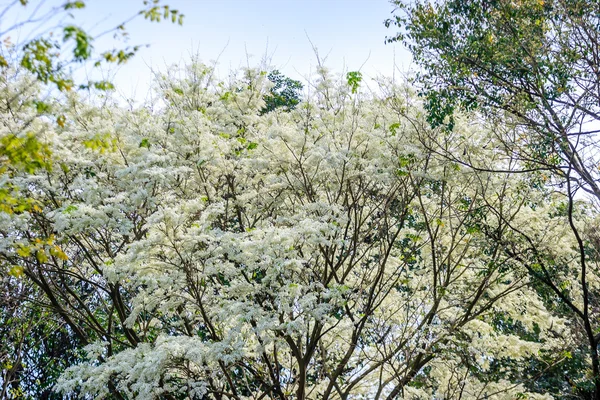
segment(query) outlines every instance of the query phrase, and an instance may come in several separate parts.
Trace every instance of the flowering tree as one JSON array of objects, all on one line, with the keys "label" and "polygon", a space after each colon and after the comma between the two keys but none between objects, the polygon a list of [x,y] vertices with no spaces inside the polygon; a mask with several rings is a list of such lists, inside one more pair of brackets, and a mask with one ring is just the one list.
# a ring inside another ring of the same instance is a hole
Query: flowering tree
[{"label": "flowering tree", "polygon": [[[438,131],[430,130],[410,90],[381,82],[381,96],[360,91],[359,83],[333,79],[323,68],[311,87],[312,94],[293,110],[277,109],[264,113],[264,98],[272,84],[265,73],[248,69],[219,82],[211,68],[196,63],[157,81],[163,98],[148,107],[128,111],[108,101],[100,107],[71,94],[65,103],[53,104],[66,116],[64,125],[29,116],[28,98],[35,98],[35,86],[25,79],[4,75],[2,91],[33,94],[17,96],[20,112],[2,112],[2,135],[28,130],[36,133],[58,161],[52,170],[14,171],[9,183],[32,199],[35,206],[17,213],[0,213],[0,257],[8,282],[28,282],[42,294],[34,299],[66,326],[74,347],[84,350],[78,362],[64,371],[55,389],[64,395],[99,398],[232,399],[489,398],[549,398],[547,388],[535,387],[534,380],[542,371],[559,366],[572,355],[562,351],[572,343],[577,330],[553,308],[545,293],[531,289],[530,262],[507,250],[507,243],[515,243],[515,228],[550,229],[548,236],[568,241],[547,211],[560,204],[530,183],[532,176],[476,173],[429,150]],[[485,137],[487,130],[465,119],[455,127],[469,137]],[[570,257],[536,237],[538,249],[566,258]]]}]

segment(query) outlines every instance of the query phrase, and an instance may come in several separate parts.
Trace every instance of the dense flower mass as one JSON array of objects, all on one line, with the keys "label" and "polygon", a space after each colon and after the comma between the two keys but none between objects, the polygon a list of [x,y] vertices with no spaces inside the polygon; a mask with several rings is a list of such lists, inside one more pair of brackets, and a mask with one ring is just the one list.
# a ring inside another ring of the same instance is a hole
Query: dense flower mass
[{"label": "dense flower mass", "polygon": [[[516,168],[510,153],[499,150],[497,129],[468,114],[457,120],[453,131],[429,128],[417,98],[408,87],[382,81],[372,93],[321,69],[302,102],[293,109],[281,107],[265,113],[265,97],[272,84],[263,71],[247,69],[221,82],[209,66],[196,63],[157,80],[159,100],[145,107],[129,109],[105,99],[101,105],[74,95],[47,105],[59,119],[48,118],[35,99],[35,85],[25,76],[5,70],[1,79],[1,137],[17,140],[34,133],[47,148],[52,166],[25,169],[1,163],[0,196],[25,199],[28,205],[16,210],[14,201],[0,210],[0,255],[6,298],[24,288],[22,309],[14,308],[13,322],[38,305],[68,338],[70,355],[60,366],[53,391],[66,398],[155,399],[549,399],[570,389],[564,381],[566,373],[574,386],[589,384],[587,352],[577,344],[583,328],[569,307],[582,308],[578,239],[588,245],[587,291],[600,291],[595,211],[585,200],[570,202],[564,194],[543,184],[548,178],[542,170],[518,174],[489,172]],[[481,168],[471,168],[445,155],[466,152]],[[7,358],[18,350],[6,345]]]}]

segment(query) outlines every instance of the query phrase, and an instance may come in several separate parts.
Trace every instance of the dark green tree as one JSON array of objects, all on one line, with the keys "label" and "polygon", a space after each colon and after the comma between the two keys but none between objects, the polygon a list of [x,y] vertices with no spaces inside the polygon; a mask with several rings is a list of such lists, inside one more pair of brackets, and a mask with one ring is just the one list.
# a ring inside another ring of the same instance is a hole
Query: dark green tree
[{"label": "dark green tree", "polygon": [[294,80],[282,74],[277,70],[273,70],[268,74],[268,78],[273,84],[273,85],[268,94],[264,96],[265,106],[261,111],[262,114],[267,113],[282,107],[286,110],[292,110],[300,103],[301,99],[300,91],[302,90],[303,86],[300,81]]},{"label": "dark green tree", "polygon": [[61,372],[78,359],[80,344],[66,325],[52,313],[52,309],[39,302],[43,297],[39,290],[26,278],[12,275],[0,275],[0,287],[2,291],[0,299],[0,336],[2,340],[0,344],[0,399],[61,399],[65,397],[52,392],[52,388]]},{"label": "dark green tree", "polygon": [[[398,28],[398,33],[388,38],[387,42],[400,42],[407,46],[419,68],[416,77],[431,125],[452,131],[457,111],[473,111],[494,122],[509,128],[498,132],[498,153],[517,161],[503,172],[545,171],[565,196],[564,223],[570,225],[580,253],[578,260],[562,261],[540,253],[529,238],[521,235],[521,253],[514,251],[514,243],[505,247],[515,260],[526,266],[537,283],[533,290],[545,292],[548,299],[557,302],[556,312],[570,317],[577,328],[581,346],[571,351],[573,357],[561,366],[545,371],[545,378],[534,383],[538,389],[571,398],[600,399],[600,361],[598,350],[600,339],[595,313],[600,305],[588,282],[598,249],[591,237],[574,224],[575,196],[586,196],[594,201],[600,200],[599,148],[597,139],[600,114],[600,2],[589,0],[420,0],[410,1],[394,0],[395,15],[384,23]],[[577,277],[581,297],[576,298],[552,279],[558,267],[569,264],[578,266]],[[466,150],[451,151],[441,150],[450,158],[475,168],[486,169],[470,158]]]},{"label": "dark green tree", "polygon": [[528,138],[520,143],[519,154],[524,160],[534,162],[538,167],[551,168],[564,175],[570,169],[570,179],[579,187],[600,199],[599,174],[594,159],[589,158],[590,152],[582,155],[583,147],[589,148],[588,138],[599,130],[592,125],[600,119],[600,58],[600,3],[588,0],[479,0],[471,1],[449,0],[437,2],[394,0],[397,7],[395,17],[386,21],[386,26],[398,26],[401,31],[386,40],[390,42],[400,41],[408,47],[420,69],[417,76],[432,125],[452,128],[454,112],[457,108],[484,112],[488,115],[500,116],[507,113],[518,118],[518,123],[528,130]]}]

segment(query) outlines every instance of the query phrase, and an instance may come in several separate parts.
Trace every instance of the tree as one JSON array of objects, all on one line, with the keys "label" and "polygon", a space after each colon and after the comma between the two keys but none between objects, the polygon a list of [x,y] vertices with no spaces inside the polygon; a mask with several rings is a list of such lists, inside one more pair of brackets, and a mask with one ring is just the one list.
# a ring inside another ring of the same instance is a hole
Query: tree
[{"label": "tree", "polygon": [[[5,75],[16,73],[15,66],[19,65],[22,71],[29,71],[37,81],[63,92],[67,92],[73,89],[92,89],[103,91],[114,89],[112,83],[106,80],[96,81],[75,82],[68,68],[78,64],[93,63],[94,69],[112,63],[122,64],[136,54],[140,46],[118,46],[100,51],[94,48],[94,37],[76,24],[75,12],[86,7],[86,1],[82,0],[60,2],[58,5],[49,5],[44,1],[15,0],[7,5],[0,13],[0,21],[18,7],[31,11],[28,17],[11,25],[3,26],[0,32],[0,68]],[[10,134],[2,137],[0,141],[0,175],[9,175],[15,170],[24,170],[31,172],[38,168],[50,169],[52,165],[51,155],[47,148],[42,145],[32,133],[25,130],[19,131],[12,129]],[[33,119],[43,116],[53,118],[59,126],[65,124],[65,116],[54,112],[47,100],[48,95],[33,99],[23,92],[13,97],[5,97],[3,106],[9,109],[16,104],[30,107],[36,112],[29,115],[30,121],[22,121],[21,127],[26,128]],[[138,15],[153,22],[159,22],[165,19],[181,24],[184,16],[177,10],[161,4],[159,0],[143,0],[143,9],[139,11]],[[6,211],[18,212],[34,206],[31,199],[23,198],[9,186],[0,183],[0,207]],[[99,36],[114,33],[115,38],[126,39],[128,34],[125,26],[137,16],[135,15],[103,32]],[[29,33],[34,38],[21,43],[13,43],[9,35],[17,33],[22,29]],[[29,104],[22,104],[19,98],[29,98]],[[62,21],[56,26],[52,24],[57,20]]]},{"label": "tree", "polygon": [[[528,289],[529,275],[511,267],[516,259],[502,251],[502,241],[512,237],[505,222],[484,205],[500,192],[517,202],[524,195],[531,199],[531,208],[515,217],[527,221],[547,215],[534,209],[552,206],[540,190],[523,186],[529,175],[494,177],[476,174],[430,152],[421,139],[433,135],[408,90],[383,84],[381,97],[361,92],[358,81],[336,83],[323,70],[313,95],[294,109],[262,113],[270,84],[265,73],[247,69],[229,82],[219,82],[211,68],[193,63],[182,77],[172,70],[158,79],[163,95],[159,106],[128,110],[107,102],[101,108],[70,95],[68,101],[56,105],[67,118],[64,127],[37,118],[43,142],[62,163],[51,171],[13,174],[10,182],[36,201],[40,209],[1,215],[0,256],[4,268],[16,268],[44,294],[41,303],[66,325],[86,357],[62,373],[56,391],[82,397],[193,399],[262,399],[445,397],[546,397],[525,385],[535,377],[527,363],[559,366],[567,357],[560,351],[570,339],[565,319],[548,314],[542,295]],[[7,80],[7,91],[17,91],[22,82]],[[500,240],[492,240],[485,230],[493,227]],[[18,115],[4,113],[1,118],[21,120]],[[455,129],[468,129],[468,122]]]},{"label": "tree", "polygon": [[598,16],[598,3],[589,1],[479,1],[443,1],[437,4],[418,1],[409,5],[401,1],[393,2],[399,7],[397,16],[385,24],[400,26],[402,31],[387,41],[403,41],[410,49],[416,61],[423,69],[419,77],[430,121],[435,127],[446,123],[451,128],[453,113],[456,107],[468,110],[475,109],[489,113],[506,112],[518,118],[517,123],[528,131],[524,137],[507,144],[514,153],[520,145],[518,156],[524,160],[535,163],[536,167],[550,169],[560,176],[569,178],[573,184],[598,198],[600,194],[594,151],[590,150],[596,130],[592,124],[598,120],[598,62],[594,57],[599,47]]},{"label": "tree", "polygon": [[270,92],[264,96],[265,105],[261,111],[264,113],[272,111],[278,108],[283,107],[288,110],[293,110],[300,102],[300,92],[304,86],[298,81],[285,76],[277,70],[274,70],[268,73],[268,78],[273,84],[272,88],[268,91]]},{"label": "tree", "polygon": [[[548,251],[534,238],[540,234],[516,229],[514,239],[506,243],[504,251],[527,268],[537,284],[534,289],[545,293],[559,303],[558,309],[580,327],[577,350],[585,349],[586,362],[579,367],[590,376],[579,383],[566,379],[572,396],[600,399],[600,362],[598,356],[598,290],[594,282],[598,279],[597,258],[598,243],[590,233],[595,229],[594,219],[579,225],[577,214],[586,213],[576,199],[584,197],[596,203],[600,200],[598,165],[597,129],[599,98],[598,86],[599,4],[594,1],[458,1],[446,0],[437,2],[419,1],[413,2],[393,1],[398,6],[396,16],[385,23],[402,29],[387,41],[400,41],[407,45],[421,69],[417,77],[428,113],[428,120],[434,126],[443,126],[448,132],[447,138],[435,144],[436,151],[455,161],[479,170],[520,173],[535,170],[538,178],[530,183],[563,193],[564,199],[557,216],[571,229],[567,234],[572,240],[576,253],[567,256]],[[451,132],[457,114],[466,110],[477,112],[498,128],[484,142]],[[494,166],[485,160],[476,148],[481,146],[495,148],[504,161]],[[502,212],[497,212],[508,224],[510,219]]]},{"label": "tree", "polygon": [[[40,82],[53,84],[61,91],[70,90],[75,84],[66,67],[92,61],[96,68],[108,62],[122,64],[135,55],[141,46],[131,46],[117,47],[99,52],[94,47],[93,42],[101,36],[113,33],[115,38],[127,39],[126,25],[139,15],[152,22],[168,20],[182,25],[183,15],[177,10],[161,4],[159,0],[143,0],[143,8],[138,14],[121,21],[95,37],[76,24],[75,12],[86,7],[86,0],[63,1],[55,5],[49,5],[44,1],[15,0],[7,5],[0,13],[2,17],[12,12],[18,7],[31,11],[28,17],[5,27],[0,32],[0,39],[4,42],[0,48],[0,67],[6,67],[15,62],[35,75]],[[22,29],[30,30],[34,38],[21,43],[12,43],[10,35]],[[80,88],[88,88],[92,86],[100,90],[112,89],[112,84],[107,81],[90,81],[81,84]],[[57,26],[50,25],[55,21],[61,21]],[[61,22],[65,17],[70,23]],[[56,30],[61,34],[51,31]]]},{"label": "tree", "polygon": [[[77,90],[109,91],[113,85],[108,81],[75,81],[70,73],[71,67],[88,63],[96,68],[112,63],[124,63],[138,51],[141,47],[121,44],[113,48],[94,49],[94,37],[77,25],[76,11],[85,7],[86,1],[68,1],[52,4],[42,0],[33,2],[21,0],[11,2],[0,11],[0,22],[7,22],[11,13],[17,11],[30,12],[29,16],[13,24],[3,23],[0,32],[0,75],[1,89],[0,112],[3,116],[0,131],[0,209],[3,214],[23,215],[26,211],[39,212],[42,205],[13,180],[22,174],[49,173],[58,166],[43,138],[49,125],[40,121],[49,120],[61,127],[67,123],[65,116],[56,108],[58,92],[68,93]],[[59,374],[80,357],[81,340],[55,309],[48,309],[43,297],[44,293],[38,282],[30,280],[17,265],[4,264],[0,277],[0,283],[3,292],[0,301],[0,320],[3,342],[0,348],[0,364],[3,372],[0,378],[1,398],[65,398],[50,392]],[[139,16],[156,23],[167,18],[174,22],[182,22],[183,14],[157,1],[144,1]],[[52,240],[51,232],[38,232],[39,235],[29,248],[22,247],[20,252],[38,252],[40,243],[47,246]],[[122,40],[127,36],[126,25],[134,17],[113,26],[102,34],[114,33]],[[21,29],[33,39],[15,43],[11,36],[19,36]]]},{"label": "tree", "polygon": [[1,385],[0,394],[2,399],[62,399],[66,397],[52,392],[52,388],[56,383],[59,376],[65,369],[80,360],[79,346],[63,322],[50,310],[40,305],[40,301],[43,297],[36,286],[13,271],[12,275],[5,275],[7,271],[2,271],[3,275],[0,279],[2,290],[0,317],[0,336],[4,339],[0,345]]}]

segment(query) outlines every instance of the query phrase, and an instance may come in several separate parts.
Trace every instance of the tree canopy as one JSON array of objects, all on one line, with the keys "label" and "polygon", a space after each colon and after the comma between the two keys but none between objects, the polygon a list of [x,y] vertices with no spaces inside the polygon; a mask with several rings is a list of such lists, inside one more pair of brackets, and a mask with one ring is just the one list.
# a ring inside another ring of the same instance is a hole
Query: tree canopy
[{"label": "tree canopy", "polygon": [[414,81],[399,82],[383,78],[369,83],[358,70],[336,75],[320,64],[313,79],[299,83],[275,70],[247,67],[221,78],[215,67],[196,60],[156,74],[154,98],[139,106],[125,106],[109,93],[97,97],[75,87],[41,99],[49,84],[18,58],[0,68],[0,382],[3,399],[187,399],[191,400],[426,399],[595,399],[600,397],[598,346],[600,339],[600,246],[595,139],[593,44],[588,53],[579,35],[592,30],[597,13],[589,2],[442,1],[401,3],[389,25],[398,25],[400,33],[390,39],[406,42],[421,68]]},{"label": "tree canopy", "polygon": [[[175,72],[158,78],[165,106],[130,110],[109,102],[97,107],[74,93],[67,102],[55,104],[67,118],[64,126],[36,118],[30,128],[61,162],[58,169],[16,173],[10,181],[37,202],[38,209],[3,215],[0,244],[3,265],[12,272],[9,282],[30,281],[41,294],[35,300],[63,323],[78,351],[54,388],[64,395],[118,398],[275,398],[279,399],[437,397],[471,396],[547,398],[548,392],[534,384],[540,368],[552,370],[582,357],[576,350],[576,329],[556,305],[556,294],[530,288],[534,282],[528,270],[544,270],[547,262],[573,259],[576,240],[565,225],[564,199],[530,183],[532,175],[478,173],[437,155],[424,145],[423,137],[446,134],[429,127],[415,95],[407,87],[381,82],[381,97],[359,90],[358,83],[324,74],[311,86],[319,88],[295,108],[262,112],[273,84],[266,73],[252,69],[239,72],[237,80],[219,81],[210,67],[197,63],[186,67],[184,77]],[[491,129],[483,124],[474,130],[467,117],[454,129],[487,138]],[[593,224],[584,204],[576,204],[573,218],[582,226]],[[19,131],[30,107],[3,117]],[[5,91],[19,93],[32,82],[5,79]],[[575,291],[568,265],[555,273],[565,281],[561,286]],[[491,151],[481,150],[481,158],[493,163],[503,161]]]},{"label": "tree canopy", "polygon": [[[577,293],[563,287],[555,272],[561,269],[553,256],[544,255],[547,265],[529,269],[531,274],[543,286],[558,296],[563,312],[582,328],[579,336],[580,348],[587,353],[588,378],[583,383],[569,378],[570,396],[600,399],[600,362],[598,356],[599,334],[596,297],[590,281],[596,279],[597,273],[590,264],[595,259],[590,255],[597,250],[597,243],[586,243],[582,229],[571,216],[577,199],[587,199],[595,214],[600,200],[598,145],[598,90],[599,3],[594,1],[565,1],[559,0],[537,1],[444,1],[439,2],[417,1],[393,1],[397,7],[394,18],[387,20],[385,25],[398,27],[401,31],[387,40],[406,44],[420,68],[416,79],[431,124],[452,132],[456,116],[462,112],[472,112],[498,124],[495,135],[496,142],[478,142],[454,132],[447,135],[459,140],[447,148],[439,141],[434,147],[447,158],[478,170],[519,173],[536,170],[541,179],[538,183],[565,195],[567,199],[565,210],[572,233],[576,237],[579,256],[569,263],[574,267],[571,273],[579,288]],[[502,165],[492,166],[474,157],[472,147],[490,145],[507,159]],[[532,245],[530,251],[543,257]],[[580,371],[587,367],[577,364]]]}]

